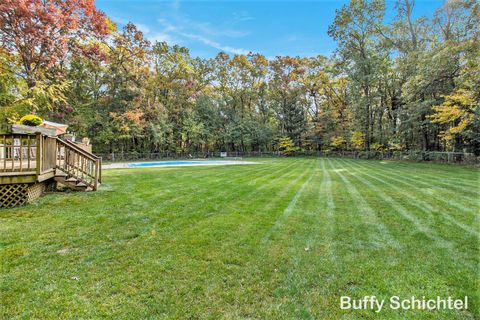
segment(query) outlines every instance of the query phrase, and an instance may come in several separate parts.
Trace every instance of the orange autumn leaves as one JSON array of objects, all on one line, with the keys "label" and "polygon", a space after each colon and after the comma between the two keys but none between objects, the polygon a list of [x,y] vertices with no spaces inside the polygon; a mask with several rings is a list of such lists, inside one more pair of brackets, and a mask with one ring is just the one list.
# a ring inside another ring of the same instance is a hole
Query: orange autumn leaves
[{"label": "orange autumn leaves", "polygon": [[[30,81],[29,85],[33,86],[38,77],[37,73],[55,66],[56,63],[65,59],[70,47],[81,47],[88,38],[103,37],[109,34],[109,30],[104,13],[96,9],[93,0],[76,1],[72,0],[3,0],[0,4],[0,42],[9,50],[17,53],[20,59],[19,64],[23,67],[22,71]],[[70,40],[75,38],[75,42]]]}]

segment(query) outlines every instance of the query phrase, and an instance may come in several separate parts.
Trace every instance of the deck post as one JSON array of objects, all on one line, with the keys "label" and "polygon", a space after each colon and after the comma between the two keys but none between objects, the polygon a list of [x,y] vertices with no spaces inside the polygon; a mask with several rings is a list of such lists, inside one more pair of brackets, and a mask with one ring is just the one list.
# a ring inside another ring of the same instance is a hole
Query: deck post
[{"label": "deck post", "polygon": [[102,157],[100,157],[99,160],[99,173],[98,182],[101,183],[102,183]]},{"label": "deck post", "polygon": [[98,187],[99,171],[99,167],[100,163],[99,159],[96,159],[95,164],[95,171],[94,186],[94,190],[96,191]]},{"label": "deck post", "polygon": [[40,176],[42,169],[42,143],[43,141],[41,133],[36,133],[36,171],[37,179],[39,175]]}]

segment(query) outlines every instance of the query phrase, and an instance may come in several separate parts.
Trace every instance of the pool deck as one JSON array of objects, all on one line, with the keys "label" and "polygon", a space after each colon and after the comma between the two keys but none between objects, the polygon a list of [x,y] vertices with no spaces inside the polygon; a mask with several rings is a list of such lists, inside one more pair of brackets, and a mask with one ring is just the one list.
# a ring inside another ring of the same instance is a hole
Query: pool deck
[{"label": "pool deck", "polygon": [[[150,161],[128,162],[124,162],[105,164],[102,165],[102,169],[127,169],[145,168],[172,167],[195,166],[207,166],[230,165],[241,165],[256,164],[260,164],[260,162],[247,161],[239,160],[207,160],[193,159],[191,160],[176,160],[179,161],[197,161],[194,163],[170,164],[166,164],[147,166],[129,166],[129,164],[141,163],[158,162],[164,162],[162,161]],[[177,161],[175,160],[165,160],[165,162],[172,161]],[[214,163],[208,161],[219,161]],[[200,163],[198,162],[205,161],[205,163]]]}]

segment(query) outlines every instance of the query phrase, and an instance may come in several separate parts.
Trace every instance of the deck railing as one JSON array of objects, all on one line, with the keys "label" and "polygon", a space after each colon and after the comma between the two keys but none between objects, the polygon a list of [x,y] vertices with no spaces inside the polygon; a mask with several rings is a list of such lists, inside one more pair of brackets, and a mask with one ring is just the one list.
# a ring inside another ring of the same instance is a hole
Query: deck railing
[{"label": "deck railing", "polygon": [[42,171],[40,164],[42,156],[41,152],[41,148],[36,148],[43,143],[40,135],[9,134],[2,134],[0,137],[0,172],[33,172]]},{"label": "deck railing", "polygon": [[39,142],[41,143],[40,148],[40,156],[41,154],[40,163],[40,169],[41,167],[40,174],[55,169],[56,165],[56,150],[57,138],[50,137],[46,136],[40,136]]},{"label": "deck railing", "polygon": [[39,134],[2,134],[0,137],[0,172],[35,173],[39,175],[55,169],[56,161],[56,138],[46,136]]},{"label": "deck railing", "polygon": [[56,150],[57,158],[56,167],[66,173],[67,175],[75,177],[95,190],[98,188],[98,184],[101,183],[101,158],[94,155],[82,149],[69,141],[62,140],[57,138]]},{"label": "deck railing", "polygon": [[29,174],[39,176],[58,169],[70,176],[74,177],[93,189],[96,190],[101,182],[101,158],[94,155],[82,149],[69,141],[65,141],[55,137],[51,137],[40,134],[0,134],[0,175],[22,175]]}]

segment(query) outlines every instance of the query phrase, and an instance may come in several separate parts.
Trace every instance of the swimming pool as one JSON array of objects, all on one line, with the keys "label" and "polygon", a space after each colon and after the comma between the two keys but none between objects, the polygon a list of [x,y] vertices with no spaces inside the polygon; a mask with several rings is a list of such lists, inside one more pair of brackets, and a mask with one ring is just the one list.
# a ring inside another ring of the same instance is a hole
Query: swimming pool
[{"label": "swimming pool", "polygon": [[158,161],[146,162],[124,163],[120,163],[112,164],[107,166],[103,166],[103,168],[126,168],[124,167],[133,168],[156,167],[181,166],[193,166],[216,165],[224,165],[247,164],[255,164],[256,162],[236,160],[171,160],[169,161]]},{"label": "swimming pool", "polygon": [[128,167],[149,167],[158,166],[179,165],[196,165],[217,164],[222,164],[231,162],[232,161],[214,160],[182,160],[180,161],[166,161],[150,162],[130,163],[129,162]]}]

